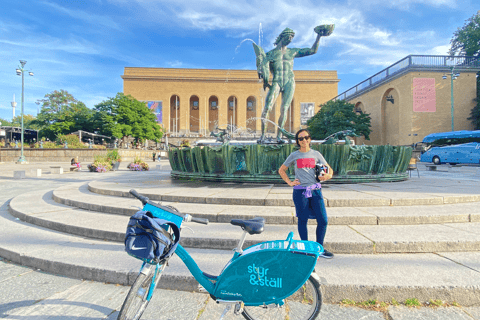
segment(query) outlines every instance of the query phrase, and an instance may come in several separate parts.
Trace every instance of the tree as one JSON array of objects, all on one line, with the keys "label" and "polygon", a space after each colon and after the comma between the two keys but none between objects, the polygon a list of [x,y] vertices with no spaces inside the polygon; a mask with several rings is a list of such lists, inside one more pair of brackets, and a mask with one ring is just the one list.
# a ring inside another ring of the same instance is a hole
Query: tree
[{"label": "tree", "polygon": [[1,125],[0,126],[12,126],[12,123],[9,121],[5,119],[1,118],[0,117],[0,121]]},{"label": "tree", "polygon": [[308,120],[307,125],[313,139],[321,140],[334,133],[345,130],[354,130],[357,135],[363,135],[369,141],[369,137],[371,124],[370,123],[371,119],[369,115],[364,113],[357,114],[354,110],[354,105],[343,100],[332,101],[331,100],[321,106],[320,111],[315,116]]},{"label": "tree", "polygon": [[152,110],[149,109],[144,102],[141,102],[129,95],[127,96],[122,93],[117,93],[116,97],[106,100],[95,106],[96,113],[94,117],[94,121],[102,134],[116,137],[120,139],[126,136],[132,136],[139,142],[146,139],[158,142],[163,135],[162,128],[156,121],[156,117]]},{"label": "tree", "polygon": [[[26,129],[30,129],[39,130],[40,128],[40,126],[39,125],[35,123],[36,117],[32,115],[28,114],[24,114],[23,119],[24,117],[24,128]],[[19,115],[12,119],[12,123],[11,121],[12,126],[19,127],[21,127],[21,115]]]},{"label": "tree", "polygon": [[[449,51],[449,55],[463,55],[480,57],[480,11],[479,11],[470,18],[466,20],[464,26],[456,30],[451,40],[451,47]],[[471,112],[471,116],[467,119],[472,121],[475,129],[480,129],[480,73],[477,73],[477,90],[476,105]]]},{"label": "tree", "polygon": [[54,141],[59,134],[67,134],[78,130],[93,131],[92,116],[93,118],[94,113],[91,109],[87,108],[83,102],[77,100],[65,90],[55,91],[45,95],[45,99],[39,99],[36,103],[42,106],[41,110],[36,119],[31,122],[41,128],[40,135],[42,137],[46,137],[53,141]]}]

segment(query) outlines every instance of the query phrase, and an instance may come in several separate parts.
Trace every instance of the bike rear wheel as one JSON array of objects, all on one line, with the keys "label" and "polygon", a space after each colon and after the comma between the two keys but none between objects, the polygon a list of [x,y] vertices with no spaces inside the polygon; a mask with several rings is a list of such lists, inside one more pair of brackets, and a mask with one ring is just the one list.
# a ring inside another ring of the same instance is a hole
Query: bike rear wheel
[{"label": "bike rear wheel", "polygon": [[129,291],[120,311],[119,315],[117,320],[137,320],[141,317],[147,306],[149,302],[147,299],[148,294],[150,291],[155,289],[160,279],[161,273],[165,267],[165,264],[158,268],[157,274],[155,278],[155,285],[151,288],[152,279],[155,272],[156,266],[152,265],[147,267],[148,272],[144,273],[140,273],[132,286]]},{"label": "bike rear wheel", "polygon": [[322,297],[320,289],[320,283],[314,278],[310,276],[306,283],[293,294],[285,299],[285,304],[282,306],[245,306],[242,314],[246,320],[282,319],[295,320],[306,320],[315,319],[320,311],[322,303]]}]

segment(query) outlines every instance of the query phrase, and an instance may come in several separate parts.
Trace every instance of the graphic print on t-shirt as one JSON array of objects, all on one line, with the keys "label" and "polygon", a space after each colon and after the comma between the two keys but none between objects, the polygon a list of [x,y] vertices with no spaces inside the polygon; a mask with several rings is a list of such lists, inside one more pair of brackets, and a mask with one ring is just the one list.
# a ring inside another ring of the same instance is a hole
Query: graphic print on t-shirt
[{"label": "graphic print on t-shirt", "polygon": [[298,169],[302,169],[307,172],[311,171],[310,170],[315,168],[315,159],[313,158],[303,158],[301,159],[297,159],[297,167]]}]

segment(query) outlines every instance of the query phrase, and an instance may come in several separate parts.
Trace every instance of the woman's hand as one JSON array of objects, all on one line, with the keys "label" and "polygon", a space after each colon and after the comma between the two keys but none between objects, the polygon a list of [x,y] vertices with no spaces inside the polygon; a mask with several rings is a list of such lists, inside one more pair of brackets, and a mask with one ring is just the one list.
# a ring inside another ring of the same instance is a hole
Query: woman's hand
[{"label": "woman's hand", "polygon": [[288,184],[289,186],[293,187],[299,185],[300,185],[300,183],[298,179],[296,179],[292,182],[291,180]]},{"label": "woman's hand", "polygon": [[322,181],[326,181],[332,178],[333,176],[333,171],[331,167],[327,164],[328,170],[328,174],[325,174],[325,173],[318,177],[319,180]]}]

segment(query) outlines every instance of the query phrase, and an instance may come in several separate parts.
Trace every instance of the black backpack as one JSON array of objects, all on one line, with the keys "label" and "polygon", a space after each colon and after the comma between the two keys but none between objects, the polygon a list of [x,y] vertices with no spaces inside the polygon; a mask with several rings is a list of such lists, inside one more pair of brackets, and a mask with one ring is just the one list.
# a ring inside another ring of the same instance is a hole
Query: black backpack
[{"label": "black backpack", "polygon": [[[154,217],[150,211],[137,211],[130,219],[127,227],[125,241],[125,249],[128,254],[136,258],[151,264],[161,263],[172,256],[177,246],[180,236],[179,229],[177,225],[169,221],[159,218]],[[173,240],[171,235],[166,229],[168,226],[173,232]]]}]

